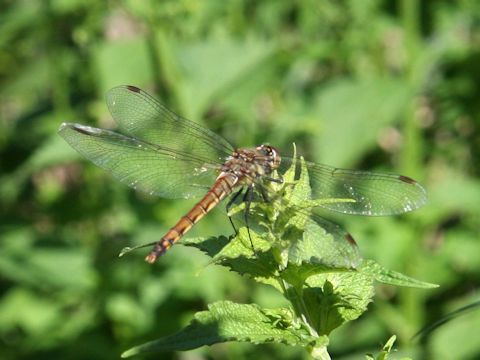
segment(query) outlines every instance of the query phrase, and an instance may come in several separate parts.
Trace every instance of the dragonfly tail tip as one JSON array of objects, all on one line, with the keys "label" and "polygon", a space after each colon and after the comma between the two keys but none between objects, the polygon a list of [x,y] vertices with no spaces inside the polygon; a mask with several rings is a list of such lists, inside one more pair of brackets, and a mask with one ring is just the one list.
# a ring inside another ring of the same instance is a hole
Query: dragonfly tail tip
[{"label": "dragonfly tail tip", "polygon": [[156,254],[152,252],[153,253],[148,254],[145,259],[145,261],[151,264],[155,263],[156,259],[157,261],[157,256]]}]

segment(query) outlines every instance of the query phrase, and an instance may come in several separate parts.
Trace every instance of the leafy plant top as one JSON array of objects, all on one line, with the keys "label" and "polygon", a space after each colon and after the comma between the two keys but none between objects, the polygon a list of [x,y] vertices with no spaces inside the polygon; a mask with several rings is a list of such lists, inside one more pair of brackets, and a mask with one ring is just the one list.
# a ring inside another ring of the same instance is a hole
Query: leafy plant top
[{"label": "leafy plant top", "polygon": [[[126,351],[122,357],[137,355],[141,353],[193,349],[201,346],[230,341],[250,342],[254,344],[277,343],[304,347],[315,359],[329,359],[327,348],[329,334],[336,328],[349,321],[354,320],[365,312],[374,295],[374,281],[400,286],[431,288],[435,286],[386,269],[372,260],[363,259],[353,238],[340,227],[316,215],[313,210],[323,202],[344,202],[352,199],[330,199],[312,200],[308,174],[303,158],[299,158],[283,175],[283,183],[270,182],[265,184],[270,193],[279,195],[269,201],[254,201],[249,211],[249,226],[240,226],[236,234],[229,239],[225,237],[198,238],[181,240],[184,245],[196,247],[211,257],[211,263],[223,266],[239,274],[247,276],[260,283],[270,285],[280,292],[289,302],[290,306],[285,308],[265,309],[253,304],[237,304],[225,300],[209,305],[208,310],[197,313],[189,325],[175,334],[152,341]],[[239,203],[233,207],[229,215],[233,216],[244,212],[245,203]]]}]

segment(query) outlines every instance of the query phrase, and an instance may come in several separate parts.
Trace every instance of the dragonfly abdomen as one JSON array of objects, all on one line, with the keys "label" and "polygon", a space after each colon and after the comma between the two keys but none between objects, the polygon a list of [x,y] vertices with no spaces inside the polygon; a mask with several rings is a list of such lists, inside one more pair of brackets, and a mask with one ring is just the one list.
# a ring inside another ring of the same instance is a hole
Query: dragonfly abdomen
[{"label": "dragonfly abdomen", "polygon": [[238,184],[239,177],[232,173],[222,173],[217,179],[213,186],[203,198],[185,215],[155,244],[152,250],[145,259],[148,263],[153,263],[162,255],[177,241],[187,232],[210,211],[222,200],[232,192],[234,187]]}]

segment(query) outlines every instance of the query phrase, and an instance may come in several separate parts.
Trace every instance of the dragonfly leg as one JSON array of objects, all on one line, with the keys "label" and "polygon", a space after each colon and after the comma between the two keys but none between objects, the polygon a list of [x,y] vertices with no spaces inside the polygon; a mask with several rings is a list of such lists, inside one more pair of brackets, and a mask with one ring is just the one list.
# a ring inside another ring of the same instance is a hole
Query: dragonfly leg
[{"label": "dragonfly leg", "polygon": [[248,187],[244,195],[243,200],[245,203],[245,209],[244,218],[249,238],[252,248],[253,252],[256,253],[252,240],[248,221],[251,204],[253,200],[254,192],[254,184],[252,184],[252,185]]},{"label": "dragonfly leg", "polygon": [[236,235],[238,235],[238,232],[234,224],[231,216],[229,215],[228,214],[230,210],[230,209],[236,200],[242,193],[244,189],[243,190],[243,186],[240,190],[233,195],[226,205],[226,209],[227,215],[232,226],[234,230]]},{"label": "dragonfly leg", "polygon": [[276,178],[265,176],[264,177],[265,181],[266,180],[280,184],[283,184],[284,180],[283,178]]},{"label": "dragonfly leg", "polygon": [[[259,190],[265,203],[270,203],[271,201],[271,200],[267,194],[266,189],[262,186],[258,186]],[[266,176],[264,176],[264,180],[281,184],[285,183],[283,178],[274,178]]]},{"label": "dragonfly leg", "polygon": [[263,186],[259,186],[259,190],[265,203],[270,203],[270,198],[269,198],[265,189]]}]

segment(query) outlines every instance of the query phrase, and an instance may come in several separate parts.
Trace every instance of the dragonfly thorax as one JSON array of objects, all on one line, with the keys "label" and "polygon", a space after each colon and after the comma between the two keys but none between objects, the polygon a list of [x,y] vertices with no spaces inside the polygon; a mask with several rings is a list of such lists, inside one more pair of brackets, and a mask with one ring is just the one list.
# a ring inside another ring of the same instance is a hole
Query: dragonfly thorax
[{"label": "dragonfly thorax", "polygon": [[262,145],[255,148],[244,148],[236,149],[226,162],[222,167],[222,173],[232,173],[238,177],[240,182],[252,182],[259,177],[271,174],[276,169],[279,167],[281,159],[278,150],[271,146],[267,145]]}]

